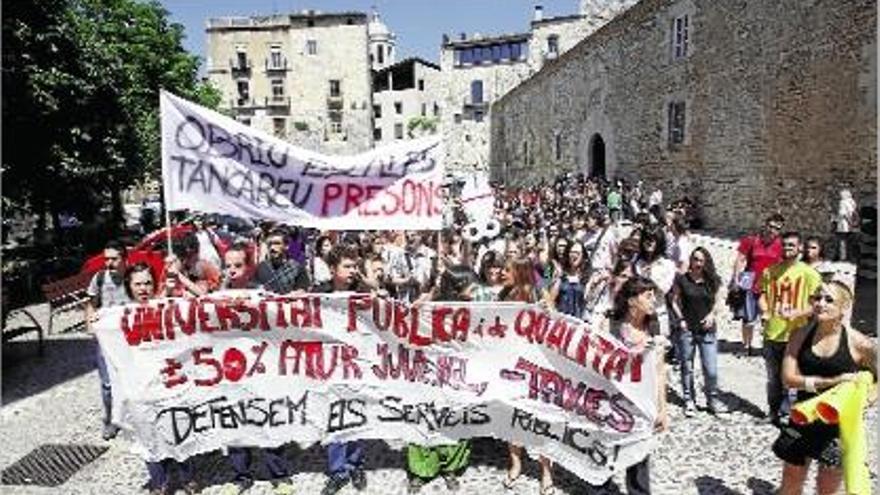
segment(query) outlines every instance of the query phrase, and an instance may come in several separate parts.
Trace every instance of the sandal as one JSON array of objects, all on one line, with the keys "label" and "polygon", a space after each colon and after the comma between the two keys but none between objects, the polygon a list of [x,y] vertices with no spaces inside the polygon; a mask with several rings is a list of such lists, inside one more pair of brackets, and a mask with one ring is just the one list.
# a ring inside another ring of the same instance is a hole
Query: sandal
[{"label": "sandal", "polygon": [[508,490],[513,490],[513,488],[518,482],[522,475],[522,473],[511,479],[508,473],[505,478],[505,479],[502,483],[503,487]]}]

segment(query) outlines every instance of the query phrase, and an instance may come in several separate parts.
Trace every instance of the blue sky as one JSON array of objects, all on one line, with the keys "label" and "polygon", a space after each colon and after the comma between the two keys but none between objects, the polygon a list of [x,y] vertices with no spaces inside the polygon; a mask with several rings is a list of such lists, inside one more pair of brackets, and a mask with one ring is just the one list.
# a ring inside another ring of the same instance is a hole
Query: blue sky
[{"label": "blue sky", "polygon": [[355,11],[370,12],[375,5],[386,25],[397,35],[398,60],[411,56],[418,56],[434,62],[438,61],[442,34],[447,33],[451,35],[461,32],[472,34],[477,32],[487,35],[527,31],[535,3],[543,4],[545,16],[567,15],[577,13],[578,0],[546,0],[539,2],[532,0],[170,0],[159,0],[170,13],[172,21],[182,24],[186,31],[185,49],[204,59],[204,28],[206,18],[235,15],[261,15],[294,12],[310,9],[326,12]]}]

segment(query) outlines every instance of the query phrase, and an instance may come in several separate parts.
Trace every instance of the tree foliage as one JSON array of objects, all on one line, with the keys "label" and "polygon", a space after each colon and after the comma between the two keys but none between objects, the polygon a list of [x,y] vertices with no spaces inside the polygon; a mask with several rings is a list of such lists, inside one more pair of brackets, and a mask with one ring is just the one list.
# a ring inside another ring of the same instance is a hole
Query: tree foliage
[{"label": "tree foliage", "polygon": [[65,210],[87,214],[148,174],[157,178],[160,162],[159,93],[161,88],[213,108],[220,102],[219,92],[198,79],[198,58],[182,49],[183,27],[168,20],[168,13],[156,1],[142,2],[131,0],[42,0],[38,2],[7,2],[3,12],[3,144],[4,198],[17,203],[47,208],[54,213]]}]

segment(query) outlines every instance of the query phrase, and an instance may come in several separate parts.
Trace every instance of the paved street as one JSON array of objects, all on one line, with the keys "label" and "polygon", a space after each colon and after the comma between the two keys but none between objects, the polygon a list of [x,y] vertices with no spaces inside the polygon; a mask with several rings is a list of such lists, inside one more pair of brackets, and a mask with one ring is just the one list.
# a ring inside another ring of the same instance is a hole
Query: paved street
[{"label": "paved street", "polygon": [[[5,468],[41,444],[75,444],[110,445],[108,451],[78,472],[66,484],[56,488],[5,486],[0,491],[11,494],[67,493],[72,494],[120,494],[145,492],[146,470],[138,458],[130,453],[126,441],[118,440],[108,444],[100,438],[100,405],[98,376],[93,364],[94,342],[82,333],[65,333],[49,338],[45,357],[38,358],[34,343],[19,339],[4,349],[2,431],[0,438],[0,466]],[[728,418],[716,419],[704,412],[691,419],[684,418],[678,406],[678,377],[672,380],[671,431],[662,437],[659,448],[652,457],[652,478],[655,492],[661,494],[771,494],[779,482],[781,466],[769,449],[777,431],[772,427],[756,424],[757,418],[765,408],[763,363],[758,357],[744,359],[733,356],[738,330],[728,324],[721,331],[720,382],[724,398],[734,411]],[[506,461],[506,448],[500,441],[484,440],[475,443],[473,463],[464,476],[460,493],[487,495],[506,493],[501,485]],[[406,493],[401,447],[373,441],[368,449],[368,494]],[[324,451],[316,445],[303,453],[290,451],[297,464],[297,473],[294,478],[299,494],[317,494],[323,484]],[[222,457],[213,455],[199,460],[199,478],[210,486],[202,493],[218,493],[229,472]],[[556,470],[559,493],[590,493],[589,489],[568,473]],[[538,493],[537,462],[528,463],[527,479],[515,487],[515,493]],[[872,471],[876,483],[877,464],[876,435],[871,433],[869,440]],[[439,480],[424,488],[422,493],[446,493],[445,485]],[[272,493],[268,482],[258,482],[251,493]],[[869,424],[877,424],[877,407],[869,413]],[[342,494],[357,493],[348,486]],[[811,482],[805,494],[815,491]]]}]

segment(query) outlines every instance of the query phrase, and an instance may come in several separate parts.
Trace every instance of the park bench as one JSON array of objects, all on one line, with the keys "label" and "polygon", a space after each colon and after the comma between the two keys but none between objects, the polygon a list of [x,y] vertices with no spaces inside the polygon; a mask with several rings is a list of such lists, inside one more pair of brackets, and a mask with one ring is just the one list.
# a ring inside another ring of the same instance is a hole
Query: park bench
[{"label": "park bench", "polygon": [[[38,335],[38,351],[41,356],[44,352],[44,338],[42,326],[29,310],[25,307],[8,307],[4,300],[4,305],[2,319],[2,343],[5,345],[8,341],[27,334],[36,332]],[[29,324],[13,327],[7,330],[7,321],[15,315],[21,315],[26,317],[30,320]]]},{"label": "park bench", "polygon": [[[88,273],[78,273],[78,274],[55,281],[48,282],[42,286],[43,293],[49,305],[50,312],[47,333],[51,334],[53,329],[54,318],[60,314],[74,310],[82,311],[84,303],[89,299],[86,293],[89,284],[94,274]],[[77,328],[84,325],[86,321],[82,320],[73,327]]]}]

